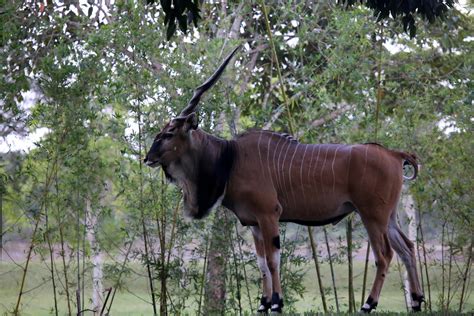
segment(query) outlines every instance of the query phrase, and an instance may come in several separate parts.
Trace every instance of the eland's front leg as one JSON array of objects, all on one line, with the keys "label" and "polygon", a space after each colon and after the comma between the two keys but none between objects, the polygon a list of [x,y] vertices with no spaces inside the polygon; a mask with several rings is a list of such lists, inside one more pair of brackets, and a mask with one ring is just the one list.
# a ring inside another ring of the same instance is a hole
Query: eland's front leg
[{"label": "eland's front leg", "polygon": [[280,267],[280,246],[279,225],[277,219],[267,219],[259,221],[259,227],[262,233],[263,241],[268,269],[269,269],[272,280],[272,289],[273,291],[271,301],[271,311],[273,312],[282,313],[283,303],[282,292],[279,273]]},{"label": "eland's front leg", "polygon": [[260,313],[267,313],[271,306],[272,284],[272,277],[269,269],[267,263],[263,238],[260,228],[257,226],[252,226],[251,229],[254,240],[255,246],[258,265],[261,272],[262,280],[262,287],[263,291],[262,296],[260,300],[260,305],[257,311]]}]

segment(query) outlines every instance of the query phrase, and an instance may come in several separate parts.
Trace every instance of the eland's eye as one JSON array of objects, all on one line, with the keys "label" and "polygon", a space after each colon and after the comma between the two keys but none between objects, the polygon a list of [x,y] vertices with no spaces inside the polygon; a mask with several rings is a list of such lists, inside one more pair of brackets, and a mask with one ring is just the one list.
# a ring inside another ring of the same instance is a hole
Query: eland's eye
[{"label": "eland's eye", "polygon": [[174,136],[174,134],[172,133],[166,132],[168,133],[164,133],[162,137],[164,139],[168,139]]}]

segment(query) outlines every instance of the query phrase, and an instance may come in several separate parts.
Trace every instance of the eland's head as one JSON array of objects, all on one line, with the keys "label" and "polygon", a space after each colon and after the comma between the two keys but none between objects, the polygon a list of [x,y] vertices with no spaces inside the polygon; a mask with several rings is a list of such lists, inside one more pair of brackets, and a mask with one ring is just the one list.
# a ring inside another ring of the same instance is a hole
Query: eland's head
[{"label": "eland's head", "polygon": [[145,157],[144,161],[147,166],[154,167],[161,165],[169,178],[170,178],[167,168],[172,164],[186,158],[186,153],[189,152],[192,146],[192,132],[198,128],[198,124],[196,114],[196,109],[202,95],[215,84],[231,59],[240,46],[238,46],[229,54],[211,77],[196,89],[193,96],[186,107],[182,110],[180,114],[165,125],[165,126],[156,136],[150,149]]}]

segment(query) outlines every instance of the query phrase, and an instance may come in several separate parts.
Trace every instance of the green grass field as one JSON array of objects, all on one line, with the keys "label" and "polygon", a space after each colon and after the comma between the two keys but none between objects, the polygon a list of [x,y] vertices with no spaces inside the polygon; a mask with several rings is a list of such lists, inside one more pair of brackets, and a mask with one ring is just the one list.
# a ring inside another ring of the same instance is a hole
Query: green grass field
[{"label": "green grass field", "polygon": [[[30,266],[26,284],[26,289],[22,302],[21,315],[48,315],[53,314],[53,297],[49,271],[44,263],[33,262]],[[129,291],[117,292],[110,315],[152,315],[152,306],[140,298],[150,301],[147,280],[143,277],[136,274],[127,278],[126,283]],[[21,276],[21,268],[11,263],[0,263],[0,315],[6,315],[14,309],[18,293]],[[401,287],[400,278],[395,259],[386,280],[379,303],[378,312],[392,312],[401,313],[406,312],[405,303]],[[305,267],[306,273],[304,280],[305,294],[296,305],[297,312],[302,314],[312,312],[322,312],[322,306],[314,266],[309,265]],[[339,300],[342,311],[347,311],[347,269],[345,265],[336,265],[337,287]],[[441,274],[439,269],[431,268],[430,273],[432,288],[431,298],[433,303],[433,307],[437,307],[438,298],[440,294]],[[360,307],[363,266],[363,262],[355,262],[354,271],[355,296],[358,308]],[[335,311],[335,302],[332,294],[331,279],[328,265],[323,263],[322,268],[324,286],[327,287],[327,301],[330,309]],[[59,303],[60,314],[65,315],[67,310],[63,285],[58,283]],[[474,300],[471,294],[464,308],[465,312],[474,312]],[[195,315],[195,299],[190,297],[187,314]],[[372,284],[374,267],[370,265],[368,283]],[[144,269],[137,263],[133,267],[136,271],[145,273]],[[258,295],[257,288],[251,288],[251,296],[255,299]],[[86,295],[90,292],[90,274],[86,279],[87,290]],[[248,307],[247,295],[243,294],[243,305]],[[459,299],[456,295],[452,304],[457,308]],[[71,288],[71,295],[75,298],[75,292]],[[255,309],[257,301],[252,302]],[[71,275],[71,279],[75,281],[75,277]],[[75,305],[71,307],[75,312]],[[85,315],[92,315],[88,311]],[[109,286],[106,281],[105,287]]]}]

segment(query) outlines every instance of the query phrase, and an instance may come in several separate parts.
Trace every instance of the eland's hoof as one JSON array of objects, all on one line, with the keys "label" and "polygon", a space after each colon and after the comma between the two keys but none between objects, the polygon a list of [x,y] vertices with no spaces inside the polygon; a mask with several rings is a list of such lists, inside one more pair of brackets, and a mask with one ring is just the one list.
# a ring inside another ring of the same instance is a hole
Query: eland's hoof
[{"label": "eland's hoof", "polygon": [[375,302],[371,296],[369,296],[366,302],[361,308],[360,313],[369,313],[373,310],[375,310],[378,304],[379,303]]},{"label": "eland's hoof", "polygon": [[269,309],[271,308],[271,302],[266,296],[262,296],[260,300],[260,305],[257,311],[257,313],[262,314],[267,314]]},{"label": "eland's hoof", "polygon": [[273,293],[272,295],[271,306],[271,310],[272,314],[280,314],[282,313],[282,309],[284,305],[283,303],[283,299],[281,298],[280,297],[278,293]]},{"label": "eland's hoof", "polygon": [[420,312],[422,303],[425,302],[424,296],[423,295],[419,295],[415,293],[413,293],[411,294],[412,300],[412,311],[415,312]]}]

